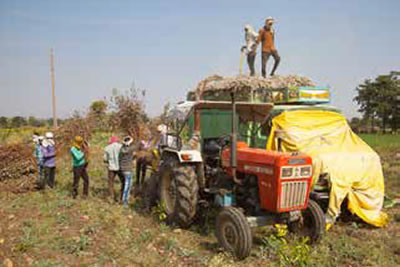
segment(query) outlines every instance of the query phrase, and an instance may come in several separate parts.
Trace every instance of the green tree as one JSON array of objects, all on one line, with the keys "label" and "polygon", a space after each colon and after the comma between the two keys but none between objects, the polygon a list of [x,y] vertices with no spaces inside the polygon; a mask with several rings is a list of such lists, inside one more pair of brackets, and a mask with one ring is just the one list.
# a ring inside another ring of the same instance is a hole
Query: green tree
[{"label": "green tree", "polygon": [[29,116],[27,122],[28,125],[31,126],[36,127],[40,126],[40,123],[38,119],[33,116]]},{"label": "green tree", "polygon": [[47,120],[42,118],[37,119],[38,121],[38,127],[41,127],[46,126]]},{"label": "green tree", "polygon": [[373,82],[369,79],[368,79],[364,81],[364,83],[359,85],[356,89],[356,90],[358,94],[354,99],[359,105],[361,107],[357,110],[363,114],[364,119],[371,122],[371,123],[372,128],[377,117],[376,108],[377,110],[377,104],[378,104],[375,97],[376,96],[378,91],[376,87]]},{"label": "green tree", "polygon": [[396,130],[400,129],[400,72],[396,72],[395,71],[391,72],[392,79],[395,84],[396,91],[395,96],[393,100],[394,106],[392,113],[391,122],[390,120],[391,126],[393,131],[398,131]]},{"label": "green tree", "polygon": [[95,114],[97,116],[101,116],[105,115],[105,114],[107,110],[107,105],[106,101],[102,100],[96,100],[98,101],[93,101],[90,107],[90,113]]},{"label": "green tree", "polygon": [[46,120],[46,124],[48,127],[52,127],[53,125],[53,118],[49,118],[47,119]]},{"label": "green tree", "polygon": [[26,118],[19,116],[14,116],[16,117],[12,117],[10,122],[10,126],[13,128],[18,128],[24,126],[28,125],[27,124]]},{"label": "green tree", "polygon": [[0,119],[0,128],[8,128],[9,125],[8,118],[4,116],[1,116]]},{"label": "green tree", "polygon": [[97,129],[101,129],[106,128],[107,116],[106,112],[107,112],[108,105],[106,101],[102,100],[96,100],[98,101],[93,101],[89,109],[89,117],[92,121]]},{"label": "green tree", "polygon": [[357,133],[359,132],[361,125],[361,119],[357,117],[353,117],[350,122],[351,123],[349,123],[353,131]]},{"label": "green tree", "polygon": [[356,88],[357,96],[353,99],[358,103],[360,107],[358,111],[363,114],[364,119],[371,121],[371,126],[374,126],[377,121],[381,122],[382,130],[383,128],[384,133],[389,125],[393,132],[399,128],[399,118],[400,114],[399,107],[400,89],[399,72],[391,72],[390,74],[378,76],[375,80],[367,80]]}]

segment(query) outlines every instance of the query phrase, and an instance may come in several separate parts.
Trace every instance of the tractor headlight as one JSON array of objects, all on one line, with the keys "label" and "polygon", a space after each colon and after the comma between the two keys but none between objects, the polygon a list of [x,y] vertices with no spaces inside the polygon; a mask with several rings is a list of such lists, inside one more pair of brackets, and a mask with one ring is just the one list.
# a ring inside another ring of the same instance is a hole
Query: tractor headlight
[{"label": "tractor headlight", "polygon": [[306,167],[301,167],[300,174],[301,177],[306,177],[311,176],[311,166],[304,166]]},{"label": "tractor headlight", "polygon": [[291,178],[293,175],[293,171],[294,171],[293,167],[283,167],[281,171],[281,178]]},{"label": "tractor headlight", "polygon": [[192,156],[191,154],[181,154],[181,157],[183,161],[191,161],[193,157]]}]

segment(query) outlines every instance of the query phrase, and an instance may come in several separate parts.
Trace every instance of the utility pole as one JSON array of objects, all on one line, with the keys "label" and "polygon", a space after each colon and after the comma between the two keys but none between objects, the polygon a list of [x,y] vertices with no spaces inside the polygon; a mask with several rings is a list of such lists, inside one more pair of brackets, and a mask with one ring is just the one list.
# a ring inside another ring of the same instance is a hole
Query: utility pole
[{"label": "utility pole", "polygon": [[53,122],[53,126],[55,130],[58,126],[57,122],[56,107],[56,102],[55,87],[55,83],[54,64],[54,53],[53,49],[50,49],[50,71],[52,86],[52,104]]}]

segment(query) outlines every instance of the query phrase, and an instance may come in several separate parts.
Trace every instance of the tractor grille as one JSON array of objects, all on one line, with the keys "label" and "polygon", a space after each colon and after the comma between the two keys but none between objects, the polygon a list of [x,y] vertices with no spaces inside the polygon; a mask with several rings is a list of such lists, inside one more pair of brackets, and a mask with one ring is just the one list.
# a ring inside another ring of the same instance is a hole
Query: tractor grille
[{"label": "tractor grille", "polygon": [[290,181],[286,182],[282,182],[282,187],[280,203],[280,209],[285,209],[298,207],[303,206],[306,200],[307,194],[308,182],[306,181]]}]

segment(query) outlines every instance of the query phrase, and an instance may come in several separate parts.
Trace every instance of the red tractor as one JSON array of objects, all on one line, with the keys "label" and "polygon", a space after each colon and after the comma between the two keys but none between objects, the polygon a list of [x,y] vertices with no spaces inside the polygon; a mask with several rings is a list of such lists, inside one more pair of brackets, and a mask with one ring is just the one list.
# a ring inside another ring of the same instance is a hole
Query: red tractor
[{"label": "red tractor", "polygon": [[[287,224],[290,230],[309,237],[312,242],[319,240],[325,231],[325,216],[318,204],[309,198],[312,173],[312,159],[303,153],[286,153],[249,147],[242,136],[238,135],[238,120],[243,121],[265,122],[274,104],[263,103],[236,102],[232,93],[232,101],[200,101],[194,102],[181,130],[176,134],[167,134],[161,149],[161,163],[156,176],[159,201],[164,204],[168,222],[184,227],[190,226],[201,204],[216,205],[221,208],[216,220],[216,235],[220,245],[241,260],[250,254],[252,243],[252,235],[251,228],[276,223]],[[220,125],[211,125],[202,119],[201,113],[216,110],[222,114],[226,113],[225,124],[229,119],[230,129],[221,129],[212,135],[202,136],[202,132],[206,127],[210,131],[216,130]],[[185,130],[189,124],[192,130],[191,137],[182,145],[182,137],[190,131]]]}]

